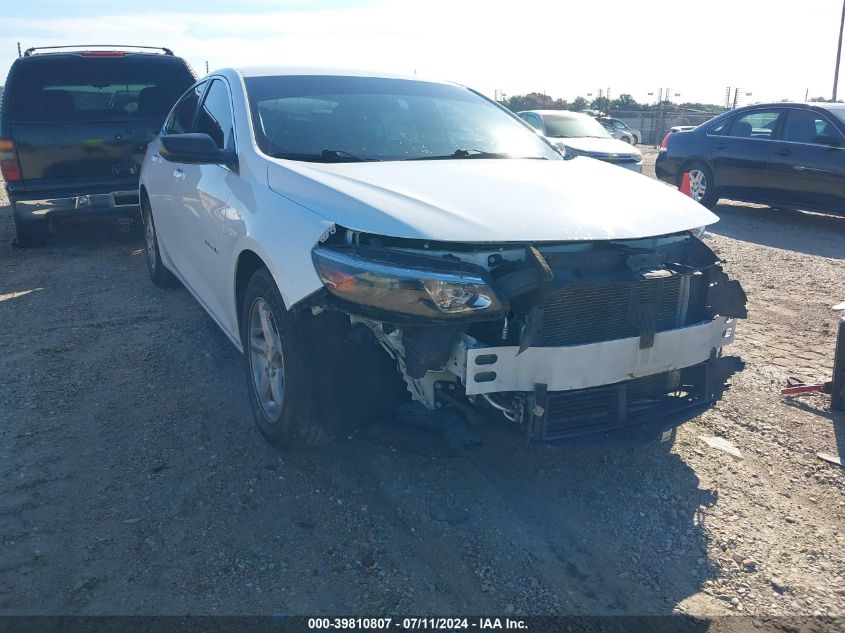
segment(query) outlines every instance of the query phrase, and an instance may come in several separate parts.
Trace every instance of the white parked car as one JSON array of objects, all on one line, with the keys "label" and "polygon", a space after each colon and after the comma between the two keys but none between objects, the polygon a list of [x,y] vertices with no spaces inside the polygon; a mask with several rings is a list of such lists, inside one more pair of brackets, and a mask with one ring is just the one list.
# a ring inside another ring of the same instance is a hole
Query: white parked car
[{"label": "white parked car", "polygon": [[744,314],[744,295],[736,282],[729,281],[695,230],[718,219],[693,200],[654,181],[589,159],[567,159],[506,109],[460,85],[381,75],[287,69],[225,70],[207,76],[181,98],[147,151],[139,180],[149,273],[158,286],[184,284],[241,352],[256,424],[267,439],[280,447],[314,446],[349,432],[351,426],[393,410],[402,397],[444,424],[461,425],[460,413],[489,412],[532,440],[555,440],[613,432],[637,439],[670,439],[675,426],[713,402],[723,387],[721,348],[733,340],[733,318]]},{"label": "white parked car", "polygon": [[642,153],[629,143],[615,139],[597,119],[582,113],[563,110],[533,110],[519,112],[518,115],[552,143],[572,155],[583,155],[627,168],[637,172],[642,172]]},{"label": "white parked car", "polygon": [[606,127],[613,137],[633,145],[640,144],[642,136],[640,130],[629,127],[624,121],[612,117],[602,116],[597,119]]}]

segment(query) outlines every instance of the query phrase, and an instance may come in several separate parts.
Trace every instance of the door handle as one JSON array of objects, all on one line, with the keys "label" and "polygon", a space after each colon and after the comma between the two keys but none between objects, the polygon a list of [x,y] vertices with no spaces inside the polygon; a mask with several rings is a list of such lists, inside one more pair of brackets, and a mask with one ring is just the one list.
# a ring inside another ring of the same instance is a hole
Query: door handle
[{"label": "door handle", "polygon": [[713,145],[713,148],[717,150],[721,150],[725,148],[726,147],[726,143],[722,143],[717,143]]},{"label": "door handle", "polygon": [[154,153],[151,158],[151,161],[155,163],[159,163],[161,161],[161,157],[159,153]]},{"label": "door handle", "polygon": [[178,179],[183,180],[184,180],[185,177],[184,172],[181,168],[175,168],[173,172],[173,176]]},{"label": "door handle", "polygon": [[780,149],[774,150],[774,154],[781,156],[786,156],[792,153],[791,152],[790,150],[786,148],[782,148]]}]

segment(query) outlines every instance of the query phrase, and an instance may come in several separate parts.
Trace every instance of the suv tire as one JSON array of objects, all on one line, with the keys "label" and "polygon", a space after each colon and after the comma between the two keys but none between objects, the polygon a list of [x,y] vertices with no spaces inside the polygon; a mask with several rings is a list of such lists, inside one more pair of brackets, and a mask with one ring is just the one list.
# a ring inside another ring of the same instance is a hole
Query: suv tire
[{"label": "suv tire", "polygon": [[48,236],[48,222],[46,219],[27,221],[23,221],[15,212],[14,218],[16,234],[15,245],[20,248],[38,247],[46,244]]}]

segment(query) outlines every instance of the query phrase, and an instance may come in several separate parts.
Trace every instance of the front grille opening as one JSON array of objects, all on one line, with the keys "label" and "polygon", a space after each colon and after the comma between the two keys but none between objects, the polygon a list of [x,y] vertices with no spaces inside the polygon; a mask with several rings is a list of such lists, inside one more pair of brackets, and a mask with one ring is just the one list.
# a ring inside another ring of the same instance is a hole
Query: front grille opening
[{"label": "front grille opening", "polygon": [[539,439],[544,442],[596,433],[607,432],[644,423],[694,407],[705,400],[705,363],[674,372],[666,372],[611,385],[571,391],[549,392],[546,398],[545,411]]}]

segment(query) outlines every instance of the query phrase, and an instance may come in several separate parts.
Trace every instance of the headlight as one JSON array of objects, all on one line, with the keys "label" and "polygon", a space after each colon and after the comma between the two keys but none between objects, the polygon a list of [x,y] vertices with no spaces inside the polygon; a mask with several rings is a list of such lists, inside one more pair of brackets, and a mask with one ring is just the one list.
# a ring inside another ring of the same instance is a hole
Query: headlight
[{"label": "headlight", "polygon": [[388,253],[380,249],[352,248],[347,252],[318,246],[312,251],[315,267],[327,290],[334,296],[357,305],[394,314],[438,320],[468,318],[484,320],[502,318],[507,307],[498,297],[488,282],[488,277],[483,268],[439,258],[398,253]]}]

